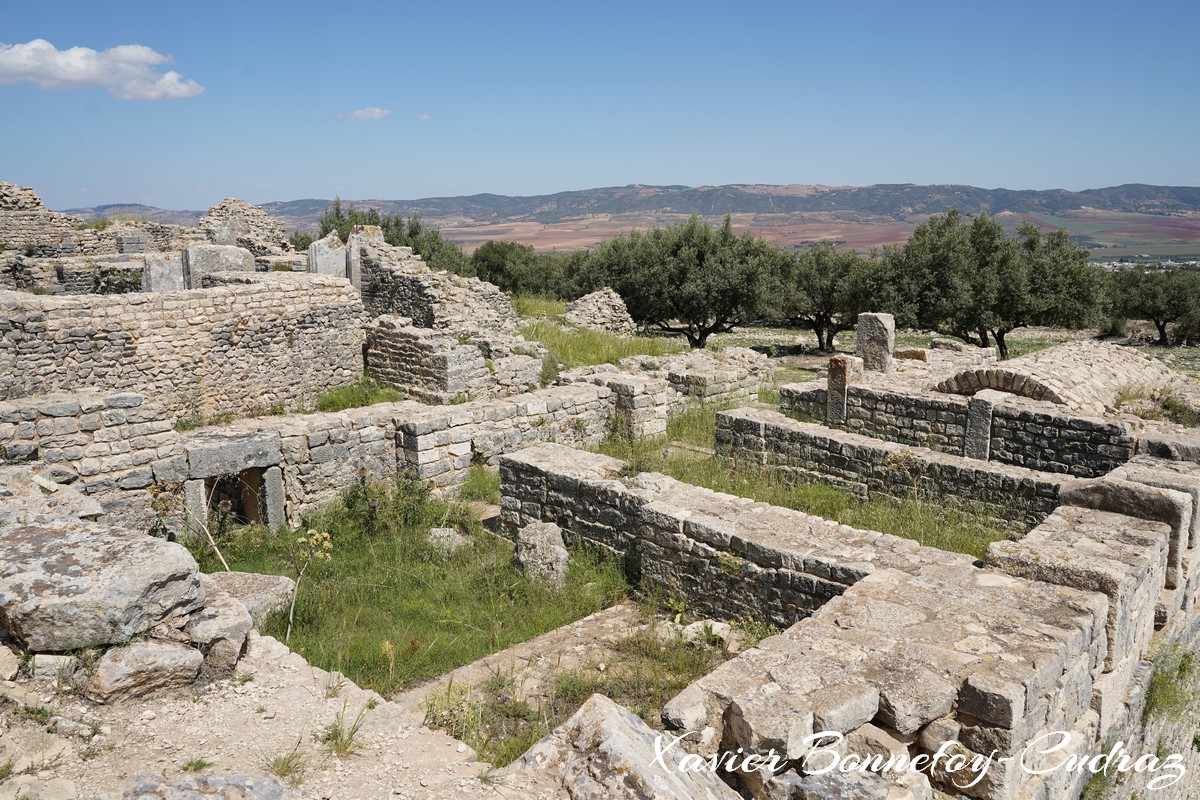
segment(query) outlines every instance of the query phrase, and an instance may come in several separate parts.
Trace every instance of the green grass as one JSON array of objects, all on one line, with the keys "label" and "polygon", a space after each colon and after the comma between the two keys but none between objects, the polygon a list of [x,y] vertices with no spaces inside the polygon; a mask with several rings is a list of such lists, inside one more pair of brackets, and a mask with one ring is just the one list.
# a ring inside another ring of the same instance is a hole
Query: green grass
[{"label": "green grass", "polygon": [[886,498],[863,501],[846,491],[821,483],[784,481],[777,473],[757,470],[716,457],[705,457],[672,449],[668,445],[675,442],[712,448],[715,437],[715,415],[718,407],[700,406],[685,411],[671,420],[665,441],[632,441],[618,434],[608,439],[600,448],[601,452],[628,462],[631,472],[659,472],[694,485],[816,515],[862,529],[882,532],[917,541],[924,545],[984,558],[989,543],[1010,538],[1009,533],[966,509],[918,499],[898,500]]},{"label": "green grass", "polygon": [[180,768],[182,772],[200,772],[214,764],[203,758],[194,758],[182,764]]},{"label": "green grass", "polygon": [[1143,719],[1162,718],[1171,721],[1178,721],[1198,699],[1195,684],[1200,671],[1197,654],[1187,651],[1179,643],[1169,642],[1161,646],[1154,660],[1154,667],[1143,712]]},{"label": "green grass", "polygon": [[[418,481],[397,479],[393,484],[358,484],[306,523],[305,528],[328,532],[333,546],[330,562],[315,560],[301,582],[296,605],[295,626],[289,645],[312,663],[387,695],[589,615],[626,597],[629,590],[618,558],[580,549],[573,552],[567,583],[561,592],[526,577],[513,565],[512,544],[486,532],[465,506],[431,499]],[[297,533],[246,527],[227,536],[222,549],[233,570],[293,575]],[[431,527],[456,527],[470,534],[471,544],[450,554],[441,554],[426,539]],[[267,620],[262,632],[282,639],[287,628],[286,613]],[[205,570],[217,568],[212,553],[198,546],[195,554]]]},{"label": "green grass", "polygon": [[79,223],[74,226],[74,230],[104,230],[111,226],[115,222],[111,219],[105,218],[99,218],[90,221]]},{"label": "green grass", "polygon": [[624,337],[609,333],[579,328],[566,327],[550,320],[539,320],[522,326],[521,331],[525,338],[542,342],[562,369],[570,369],[581,366],[608,363],[617,364],[621,359],[632,356],[660,356],[684,351],[689,348],[681,341],[660,337]]},{"label": "green grass", "polygon": [[481,464],[473,464],[470,469],[467,480],[460,486],[459,499],[466,501],[476,501],[498,506],[500,500],[500,477],[498,471],[487,467]]},{"label": "green grass", "polygon": [[320,412],[332,412],[372,405],[379,403],[397,402],[406,399],[403,393],[393,387],[378,382],[365,374],[357,383],[328,391],[317,399],[316,406]]},{"label": "green grass", "polygon": [[521,319],[541,319],[559,317],[566,315],[566,303],[558,299],[535,295],[516,295],[511,297],[511,302],[514,310]]},{"label": "green grass", "polygon": [[481,759],[497,766],[507,765],[574,713],[594,693],[601,693],[638,714],[653,728],[661,728],[661,709],[678,692],[719,665],[728,656],[716,645],[690,645],[677,636],[657,636],[649,629],[643,629],[615,643],[602,671],[594,664],[568,670],[555,670],[549,677],[544,695],[525,700],[509,676],[496,675],[478,687],[450,686],[430,696],[426,702],[426,724],[446,731],[475,749]]}]

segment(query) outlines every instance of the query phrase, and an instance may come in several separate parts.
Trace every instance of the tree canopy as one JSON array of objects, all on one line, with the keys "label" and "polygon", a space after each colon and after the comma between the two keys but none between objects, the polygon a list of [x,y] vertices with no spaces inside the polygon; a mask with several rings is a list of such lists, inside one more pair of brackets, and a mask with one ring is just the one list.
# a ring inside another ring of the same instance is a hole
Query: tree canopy
[{"label": "tree canopy", "polygon": [[1159,334],[1158,344],[1167,345],[1171,343],[1168,326],[1177,322],[1176,338],[1195,340],[1200,323],[1200,273],[1173,269],[1150,269],[1139,267],[1118,271],[1111,276],[1111,314],[1120,320],[1139,319],[1152,321]]},{"label": "tree canopy", "polygon": [[692,347],[704,347],[712,333],[731,331],[733,327],[760,314],[772,275],[781,271],[787,257],[776,247],[750,234],[735,236],[729,216],[718,229],[694,215],[685,223],[617,237],[603,243],[583,262],[583,287],[590,290],[609,285],[622,296],[634,321],[685,336]]},{"label": "tree canopy", "polygon": [[400,214],[389,215],[381,214],[376,208],[358,209],[351,203],[344,207],[339,198],[322,213],[319,222],[319,237],[324,237],[331,231],[336,230],[344,243],[355,225],[374,225],[380,227],[388,244],[410,247],[433,269],[450,271],[463,275],[471,275],[470,262],[457,244],[443,238],[437,228],[425,226],[418,215],[411,215],[406,219]]}]

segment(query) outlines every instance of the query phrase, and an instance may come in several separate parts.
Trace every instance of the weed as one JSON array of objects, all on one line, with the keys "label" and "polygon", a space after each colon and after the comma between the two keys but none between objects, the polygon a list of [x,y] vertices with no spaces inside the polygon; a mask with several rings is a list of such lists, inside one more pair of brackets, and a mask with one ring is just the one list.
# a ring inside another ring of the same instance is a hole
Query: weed
[{"label": "weed", "polygon": [[104,218],[100,218],[90,221],[79,223],[74,226],[74,230],[94,230],[101,231],[106,229],[114,223],[112,219]]},{"label": "weed", "polygon": [[0,782],[8,779],[14,774],[15,764],[14,760],[10,758],[4,763],[0,765]]},{"label": "weed", "polygon": [[347,724],[346,716],[346,705],[344,701],[342,710],[337,713],[334,721],[318,736],[318,740],[327,752],[338,757],[343,757],[353,754],[360,746],[356,739],[365,716],[367,710],[366,705],[361,709],[351,723]]},{"label": "weed", "polygon": [[236,679],[239,684],[246,684],[254,681],[255,677],[255,673],[242,673],[237,675]]},{"label": "weed", "polygon": [[308,756],[301,748],[301,741],[299,738],[291,750],[272,756],[264,756],[263,766],[265,770],[293,788],[298,788],[303,781],[309,767]]},{"label": "weed", "polygon": [[200,772],[214,764],[203,758],[194,758],[182,764],[180,768],[182,772]]},{"label": "weed", "polygon": [[346,686],[346,679],[340,672],[331,672],[327,674],[323,692],[325,699],[331,699],[339,696]]}]

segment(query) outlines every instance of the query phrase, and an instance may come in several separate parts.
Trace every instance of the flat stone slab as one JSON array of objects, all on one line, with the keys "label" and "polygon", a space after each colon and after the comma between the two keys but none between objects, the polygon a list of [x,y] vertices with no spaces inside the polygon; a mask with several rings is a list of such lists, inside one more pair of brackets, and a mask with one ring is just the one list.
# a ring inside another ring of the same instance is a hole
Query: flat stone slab
[{"label": "flat stone slab", "polygon": [[272,776],[249,777],[234,775],[182,777],[168,782],[160,776],[141,776],[125,788],[121,800],[234,800],[292,800],[298,796]]},{"label": "flat stone slab", "polygon": [[278,465],[281,460],[281,445],[279,434],[236,430],[200,431],[187,437],[181,442],[187,454],[190,479],[208,478],[223,475],[235,475],[249,468],[260,468]]},{"label": "flat stone slab", "polygon": [[250,615],[255,626],[261,626],[271,613],[287,608],[295,583],[292,579],[286,576],[239,572],[216,572],[202,575],[201,580],[207,592],[210,586],[213,590],[225,592],[240,601]]},{"label": "flat stone slab", "polygon": [[83,522],[39,526],[23,526],[0,531],[0,625],[33,652],[56,652],[122,643],[165,620],[200,608],[204,597],[195,560],[182,545],[118,528]]},{"label": "flat stone slab", "polygon": [[204,659],[200,651],[187,645],[171,642],[147,640],[108,650],[101,658],[86,690],[87,695],[101,703],[126,698],[144,696],[160,689],[178,688],[190,684],[197,677]]}]

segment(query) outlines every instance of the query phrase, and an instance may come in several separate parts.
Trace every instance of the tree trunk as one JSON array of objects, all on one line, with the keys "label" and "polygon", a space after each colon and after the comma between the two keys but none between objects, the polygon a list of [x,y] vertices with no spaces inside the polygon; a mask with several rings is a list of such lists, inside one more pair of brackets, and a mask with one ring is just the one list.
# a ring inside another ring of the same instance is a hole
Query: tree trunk
[{"label": "tree trunk", "polygon": [[1167,346],[1170,344],[1167,332],[1167,323],[1165,320],[1161,321],[1156,319],[1153,321],[1159,333],[1159,338],[1157,344],[1161,346]]},{"label": "tree trunk", "polygon": [[997,345],[999,353],[999,358],[1003,360],[1008,358],[1008,351],[1005,339],[1006,331],[993,331],[992,333]]},{"label": "tree trunk", "polygon": [[825,335],[825,327],[823,321],[819,319],[816,319],[813,324],[814,331],[818,340],[818,348],[819,352],[828,352]]},{"label": "tree trunk", "polygon": [[979,340],[980,344],[979,346],[985,348],[989,346],[988,331],[986,328],[980,327],[978,331]]}]

